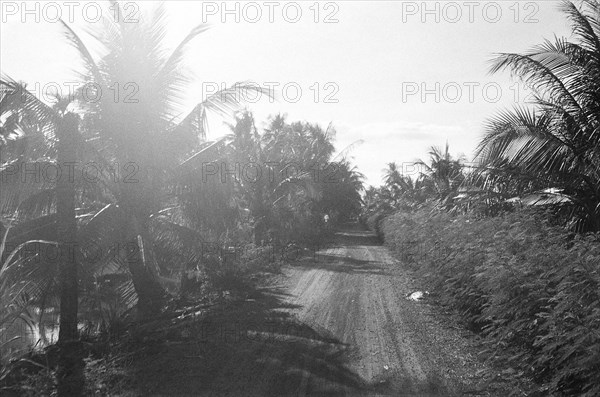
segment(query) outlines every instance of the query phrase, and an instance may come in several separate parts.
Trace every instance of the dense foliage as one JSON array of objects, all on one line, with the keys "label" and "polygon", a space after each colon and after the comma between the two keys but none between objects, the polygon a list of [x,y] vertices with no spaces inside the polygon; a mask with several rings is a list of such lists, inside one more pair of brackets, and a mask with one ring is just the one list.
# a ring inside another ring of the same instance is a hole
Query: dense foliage
[{"label": "dense foliage", "polygon": [[[134,24],[121,23],[121,4],[110,2],[113,11],[92,27],[87,43],[65,22],[59,23],[68,44],[76,48],[84,66],[80,72],[82,88],[69,97],[60,97],[51,106],[37,98],[25,85],[3,74],[0,84],[0,210],[0,354],[22,344],[17,339],[42,347],[57,341],[45,338],[48,332],[55,337],[56,321],[60,317],[59,395],[79,394],[84,386],[80,375],[60,391],[67,357],[76,358],[77,371],[64,372],[83,374],[77,334],[83,325],[90,334],[113,339],[123,321],[140,320],[160,314],[192,297],[202,300],[233,294],[247,283],[253,272],[276,269],[288,245],[308,246],[322,243],[326,230],[324,215],[341,222],[358,214],[361,204],[362,177],[345,158],[334,157],[334,129],[303,122],[288,123],[283,115],[273,116],[259,132],[249,111],[244,111],[236,91],[261,89],[240,82],[186,109],[192,75],[183,62],[186,47],[208,27],[203,24],[193,29],[171,52],[165,46],[166,22],[165,8],[160,4]],[[207,141],[207,113],[234,119],[230,135]],[[123,98],[105,94],[122,84]],[[0,383],[5,374],[6,355],[0,359]],[[70,334],[63,332],[68,318]],[[47,170],[62,172],[57,176]]]},{"label": "dense foliage", "polygon": [[[406,176],[394,162],[387,165],[383,186],[363,191],[362,176],[344,156],[335,156],[334,130],[306,122],[288,122],[283,114],[272,116],[258,128],[252,114],[228,94],[257,87],[239,83],[188,108],[184,106],[191,75],[183,66],[184,51],[207,26],[196,26],[171,53],[165,49],[165,12],[161,6],[139,24],[120,24],[118,1],[85,43],[66,23],[58,24],[83,61],[82,79],[104,93],[122,82],[133,82],[134,100],[117,101],[105,94],[97,101],[88,101],[83,90],[50,106],[28,91],[26,85],[3,75],[0,84],[0,222],[0,353],[16,345],[11,336],[35,335],[41,346],[53,343],[46,334],[61,325],[61,357],[82,355],[68,344],[78,340],[78,332],[109,340],[120,334],[124,322],[145,319],[191,299],[209,301],[241,293],[256,272],[278,270],[281,250],[320,245],[332,224],[355,220],[358,216],[429,283],[440,301],[458,310],[469,327],[485,336],[491,355],[537,382],[539,393],[600,395],[600,236],[600,2],[583,0],[580,5],[566,1],[562,7],[573,28],[573,39],[547,41],[524,54],[500,54],[493,60],[492,73],[507,69],[534,91],[535,102],[490,119],[472,166],[467,167],[464,156],[452,156],[448,148],[431,147],[428,160],[413,163],[415,173]],[[209,113],[233,117],[230,134],[208,142],[205,119]],[[68,184],[43,172],[73,163],[74,177]],[[0,383],[10,378],[0,359]],[[54,376],[49,377],[29,378],[38,386]]]},{"label": "dense foliage", "polygon": [[460,192],[462,187],[469,191],[465,184],[469,170],[464,168],[464,157],[454,158],[450,153],[447,143],[444,150],[434,146],[431,147],[429,153],[430,157],[428,162],[420,160],[412,164],[411,168],[417,172],[410,175],[403,174],[396,163],[389,163],[384,172],[384,184],[379,188],[370,187],[365,193],[364,204],[361,215],[362,222],[382,238],[381,223],[385,217],[397,211],[411,212],[426,205],[433,205],[440,209],[455,212],[469,207],[470,200],[461,200]]},{"label": "dense foliage", "polygon": [[527,107],[520,107],[501,113],[489,121],[485,134],[478,147],[479,179],[481,186],[503,199],[528,193],[544,192],[565,203],[563,209],[571,218],[570,228],[577,231],[600,231],[600,85],[600,3],[596,0],[585,0],[577,4],[573,2],[564,2],[562,8],[572,27],[573,39],[557,38],[553,41],[547,40],[524,54],[516,53],[499,54],[493,61],[491,73],[507,69],[534,92],[534,102]]},{"label": "dense foliage", "polygon": [[458,311],[467,326],[485,337],[489,355],[513,370],[515,375],[534,380],[539,394],[600,396],[600,234],[600,194],[599,88],[600,34],[600,3],[595,0],[585,0],[578,4],[564,1],[562,8],[573,27],[573,39],[547,41],[524,54],[500,54],[493,61],[492,72],[508,69],[534,92],[535,101],[528,106],[505,112],[490,120],[479,146],[473,167],[466,167],[462,161],[438,150],[432,150],[430,164],[419,162],[426,170],[416,178],[401,174],[395,164],[390,164],[385,175],[385,185],[366,192],[363,220],[385,240],[403,262],[410,264],[421,277],[429,283],[433,293],[441,302]]},{"label": "dense foliage", "polygon": [[411,265],[430,285],[441,301],[459,311],[466,324],[486,336],[490,355],[512,367],[521,375],[533,378],[539,385],[540,395],[555,393],[594,396],[600,394],[600,334],[600,236],[594,234],[567,236],[561,227],[549,224],[544,213],[521,212],[488,218],[449,214],[422,209],[412,213],[397,213],[384,221],[383,229],[386,242],[402,260]]}]

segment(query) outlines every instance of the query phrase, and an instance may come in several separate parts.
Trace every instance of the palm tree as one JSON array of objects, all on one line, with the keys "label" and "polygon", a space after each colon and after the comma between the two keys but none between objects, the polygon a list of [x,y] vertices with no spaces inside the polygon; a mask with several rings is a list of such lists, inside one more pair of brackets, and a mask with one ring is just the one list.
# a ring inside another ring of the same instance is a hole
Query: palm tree
[{"label": "palm tree", "polygon": [[[433,187],[433,179],[428,175],[423,173],[415,178],[409,175],[405,175],[400,172],[396,163],[389,163],[387,168],[384,171],[384,186],[380,193],[382,198],[388,201],[392,208],[407,210],[417,207],[429,199],[432,199],[435,194]],[[432,163],[437,165],[437,162]]]},{"label": "palm tree", "polygon": [[[112,2],[115,12],[103,19],[102,28],[92,33],[103,48],[105,56],[95,59],[81,38],[64,23],[66,38],[75,46],[87,67],[87,79],[100,95],[98,101],[86,101],[83,95],[79,96],[79,104],[86,113],[83,122],[82,134],[95,156],[108,169],[117,169],[117,183],[106,183],[105,200],[112,202],[117,209],[122,223],[123,240],[137,244],[137,251],[129,257],[128,266],[138,298],[138,307],[142,315],[153,313],[163,305],[165,297],[164,289],[158,281],[159,270],[153,250],[150,232],[152,222],[161,216],[168,195],[164,188],[178,175],[183,164],[189,169],[198,168],[205,158],[194,155],[199,152],[206,154],[202,143],[205,138],[206,112],[215,112],[221,115],[228,115],[239,106],[235,101],[238,95],[227,95],[239,90],[259,90],[255,85],[237,84],[223,92],[216,93],[197,104],[181,122],[175,122],[174,117],[184,107],[183,98],[190,81],[182,63],[186,48],[192,40],[207,29],[207,25],[199,25],[188,34],[169,56],[164,48],[165,12],[162,4],[155,9],[150,20],[141,19],[137,24],[122,23],[119,2]],[[116,88],[122,88],[124,95],[118,98],[108,94]],[[114,216],[106,222],[115,222]]]},{"label": "palm tree", "polygon": [[[76,147],[77,143],[79,116],[67,110],[68,100],[59,100],[54,109],[45,105],[18,83],[6,79],[0,82],[0,103],[4,104],[1,114],[4,120],[2,132],[4,144],[0,149],[11,158],[15,153],[5,147],[25,130],[31,131],[32,125],[48,125],[48,129],[38,128],[36,132],[45,132],[54,137],[46,137],[56,148],[56,164],[62,171],[56,180],[54,189],[37,191],[28,188],[32,181],[15,180],[13,172],[7,172],[4,163],[1,172],[6,192],[2,200],[3,214],[6,209],[13,207],[15,218],[25,209],[24,203],[34,207],[41,207],[42,212],[47,212],[50,207],[55,207],[56,219],[56,229],[55,233],[58,249],[58,275],[60,295],[60,326],[58,343],[60,347],[60,357],[58,369],[58,396],[81,395],[83,388],[83,361],[79,351],[78,330],[78,263],[79,255],[77,251],[77,223],[75,215],[75,177],[66,175],[66,166],[77,164]],[[11,257],[18,253],[19,249],[8,255],[0,270],[0,275],[6,276],[16,266],[24,267],[20,261],[11,262]],[[14,160],[30,162],[32,153],[43,148],[39,145],[32,145],[33,151],[23,152]],[[44,175],[32,175],[33,184],[44,184]],[[10,228],[10,222],[8,227],[3,226],[3,241],[1,245],[5,246]],[[22,285],[20,279],[17,296],[22,296],[29,284]],[[0,280],[4,290],[9,277],[4,280]],[[33,140],[43,137],[32,134],[28,136]],[[2,292],[13,299],[12,292]],[[27,197],[22,197],[23,190],[27,191]],[[10,181],[5,179],[6,176],[13,176]],[[37,243],[49,243],[38,239]],[[5,289],[11,291],[11,287]]]},{"label": "palm tree", "polygon": [[399,170],[397,165],[394,161],[388,164],[387,169],[384,169],[384,183],[386,187],[390,190],[395,201],[400,198],[402,188],[401,187],[404,182],[404,177]]},{"label": "palm tree", "polygon": [[244,165],[253,163],[259,167],[262,174],[256,181],[238,177],[236,188],[241,198],[254,220],[254,239],[257,246],[266,240],[269,232],[277,231],[280,238],[292,237],[299,224],[314,215],[314,204],[321,196],[319,176],[327,166],[334,149],[331,142],[334,131],[331,125],[325,132],[317,125],[297,122],[288,124],[284,115],[277,115],[270,118],[262,133],[256,128],[254,119],[251,113],[246,111],[238,114],[234,125],[230,125],[232,132],[233,140],[230,146],[230,153],[225,159],[231,169],[236,164]]},{"label": "palm tree", "polygon": [[432,146],[429,151],[430,159],[428,164],[421,160],[415,163],[425,168],[423,176],[435,193],[441,204],[448,208],[451,204],[458,191],[459,186],[464,182],[465,178],[463,171],[463,165],[464,159],[462,156],[456,159],[453,158],[449,151],[449,145],[447,142],[443,151],[438,147]]},{"label": "palm tree", "polygon": [[352,165],[348,159],[344,158],[338,161],[330,163],[334,176],[320,185],[323,193],[320,201],[321,212],[331,216],[332,221],[337,222],[350,221],[359,215],[363,204],[363,200],[361,194],[364,190],[364,175],[358,171],[357,167]]},{"label": "palm tree", "polygon": [[[59,268],[60,290],[60,315],[59,344],[61,351],[61,358],[57,374],[59,396],[70,396],[82,394],[84,381],[83,369],[84,365],[80,350],[80,343],[78,335],[78,302],[79,298],[78,289],[78,257],[77,246],[72,243],[77,241],[77,225],[75,209],[75,191],[74,180],[70,180],[65,174],[57,180],[56,193],[56,205],[58,245],[61,255],[61,263]],[[76,148],[79,129],[79,116],[73,113],[67,112],[61,116],[57,130],[57,163],[61,165],[77,163]]]},{"label": "palm tree", "polygon": [[[511,111],[505,111],[489,121],[485,134],[478,147],[477,154],[483,172],[488,174],[509,168],[515,172],[513,177],[524,181],[541,180],[550,188],[569,198],[570,203],[568,207],[573,219],[573,227],[577,230],[600,230],[600,123],[600,3],[596,0],[583,0],[580,8],[572,2],[563,2],[562,9],[571,23],[574,39],[557,38],[553,41],[548,40],[523,54],[505,53],[497,55],[493,61],[491,69],[492,73],[507,69],[531,88],[535,98],[531,107],[518,107]],[[539,186],[525,184],[525,190],[521,193],[533,193]]]},{"label": "palm tree", "polygon": [[[89,80],[99,92],[107,93],[111,87],[128,81],[134,89],[139,89],[140,97],[115,104],[108,95],[100,95],[100,101],[86,101],[86,92],[81,91],[77,97],[59,101],[56,109],[51,109],[10,78],[3,76],[0,84],[2,109],[0,120],[3,156],[2,172],[3,176],[2,203],[3,215],[10,209],[20,217],[26,216],[43,225],[43,232],[51,235],[50,239],[36,241],[50,244],[58,240],[61,253],[66,243],[84,251],[65,256],[72,259],[59,263],[59,278],[61,289],[61,321],[58,344],[74,347],[61,349],[59,395],[78,395],[82,385],[81,358],[73,342],[77,342],[78,282],[78,259],[90,260],[83,243],[97,236],[107,243],[119,242],[120,251],[127,247],[124,241],[133,241],[137,248],[133,254],[126,252],[116,253],[102,246],[103,257],[95,261],[95,268],[109,262],[123,262],[124,257],[135,259],[128,263],[141,314],[148,314],[160,309],[165,292],[156,279],[155,256],[150,241],[151,221],[164,221],[165,181],[169,176],[196,168],[204,159],[200,154],[209,154],[215,145],[203,145],[206,112],[212,110],[225,115],[240,104],[219,100],[233,97],[217,93],[200,103],[179,124],[173,121],[174,108],[187,81],[179,69],[186,43],[207,28],[201,26],[193,30],[169,57],[165,56],[161,44],[164,34],[164,10],[159,6],[151,23],[134,27],[123,23],[119,16],[104,21],[105,30],[96,34],[96,38],[105,45],[106,55],[97,62],[77,34],[63,23],[67,38],[77,49],[86,63]],[[86,186],[75,186],[65,178],[55,184],[35,186],[3,178],[15,163],[26,161],[47,162],[61,164],[75,162],[78,172],[86,159],[106,166],[98,183]],[[25,283],[27,288],[35,290],[37,295],[51,291],[52,277]],[[118,165],[133,164],[134,171],[141,170],[136,184],[126,184]],[[21,262],[4,262],[0,273],[5,276],[15,272],[23,276]],[[5,228],[3,219],[2,234],[13,242],[31,237],[31,233],[10,233],[10,224]],[[227,91],[257,88],[239,84]],[[181,227],[177,229],[178,237],[191,230]],[[80,127],[75,112],[85,115]],[[75,221],[75,201],[81,209]],[[114,164],[118,175],[109,175]],[[32,273],[40,268],[39,264],[33,264]],[[67,111],[66,106],[75,102],[76,106]],[[119,5],[114,1],[114,9],[119,11]],[[21,222],[22,229],[30,224]]]}]

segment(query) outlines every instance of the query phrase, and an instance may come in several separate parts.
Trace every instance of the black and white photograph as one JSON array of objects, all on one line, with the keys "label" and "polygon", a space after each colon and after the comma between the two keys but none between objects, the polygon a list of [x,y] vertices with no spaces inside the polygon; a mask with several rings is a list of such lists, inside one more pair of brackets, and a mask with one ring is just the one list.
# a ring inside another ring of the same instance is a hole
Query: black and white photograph
[{"label": "black and white photograph", "polygon": [[299,1],[103,0],[0,0],[0,397],[149,397],[476,396],[489,397],[600,396],[600,0],[303,0]]}]

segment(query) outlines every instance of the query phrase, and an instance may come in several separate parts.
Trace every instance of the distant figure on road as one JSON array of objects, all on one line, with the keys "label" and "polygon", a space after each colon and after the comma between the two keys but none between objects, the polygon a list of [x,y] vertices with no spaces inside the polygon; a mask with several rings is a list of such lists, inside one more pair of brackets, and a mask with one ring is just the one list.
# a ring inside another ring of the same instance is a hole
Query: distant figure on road
[{"label": "distant figure on road", "polygon": [[326,214],[325,213],[324,218],[325,227],[329,227],[329,216],[330,215]]}]

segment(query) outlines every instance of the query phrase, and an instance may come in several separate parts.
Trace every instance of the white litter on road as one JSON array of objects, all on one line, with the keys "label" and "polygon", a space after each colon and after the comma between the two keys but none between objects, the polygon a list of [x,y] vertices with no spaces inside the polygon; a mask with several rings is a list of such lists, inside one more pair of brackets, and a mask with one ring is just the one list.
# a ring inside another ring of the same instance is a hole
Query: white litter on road
[{"label": "white litter on road", "polygon": [[427,295],[430,293],[428,291],[415,291],[407,297],[408,300],[417,301],[423,300],[422,299]]}]

